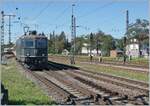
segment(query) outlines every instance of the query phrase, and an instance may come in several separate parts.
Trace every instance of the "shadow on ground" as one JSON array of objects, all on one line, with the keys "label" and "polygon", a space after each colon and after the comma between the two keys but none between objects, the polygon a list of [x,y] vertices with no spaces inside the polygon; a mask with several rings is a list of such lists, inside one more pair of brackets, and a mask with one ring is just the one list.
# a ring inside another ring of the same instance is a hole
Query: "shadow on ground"
[{"label": "shadow on ground", "polygon": [[55,70],[53,71],[62,70],[76,70],[80,68],[73,66],[60,63],[52,62],[53,61],[48,61],[48,70]]},{"label": "shadow on ground", "polygon": [[8,100],[8,105],[25,105],[29,104],[40,105],[52,105],[56,104],[54,101],[50,102],[38,101],[39,100],[32,101],[18,100],[19,101],[11,100],[9,102]]}]

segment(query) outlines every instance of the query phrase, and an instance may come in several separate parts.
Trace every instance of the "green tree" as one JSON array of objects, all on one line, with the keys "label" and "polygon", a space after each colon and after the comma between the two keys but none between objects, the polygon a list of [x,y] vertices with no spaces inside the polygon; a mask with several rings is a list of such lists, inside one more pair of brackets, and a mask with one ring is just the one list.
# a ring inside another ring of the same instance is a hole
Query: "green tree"
[{"label": "green tree", "polygon": [[84,37],[82,35],[81,37],[77,37],[76,40],[76,46],[75,44],[76,49],[75,53],[77,54],[81,54],[81,52],[83,45],[84,41]]},{"label": "green tree", "polygon": [[149,22],[147,20],[143,19],[144,20],[138,19],[137,19],[135,23],[130,24],[129,27],[128,32],[125,34],[129,37],[127,38],[134,38],[132,37],[139,39],[140,38],[141,39],[145,37],[148,37],[149,32],[148,25],[149,27]]},{"label": "green tree", "polygon": [[148,21],[144,19],[137,19],[136,22],[129,25],[129,29],[127,33],[126,33],[128,37],[128,39],[133,38],[134,38],[138,39],[140,46],[140,50],[142,47],[142,45],[147,45],[149,48],[149,35],[148,37],[149,33],[149,27],[148,29],[149,25],[149,21]]},{"label": "green tree", "polygon": [[120,39],[115,39],[115,43],[116,49],[118,49],[123,50],[124,46],[123,41],[124,41],[123,37]]}]

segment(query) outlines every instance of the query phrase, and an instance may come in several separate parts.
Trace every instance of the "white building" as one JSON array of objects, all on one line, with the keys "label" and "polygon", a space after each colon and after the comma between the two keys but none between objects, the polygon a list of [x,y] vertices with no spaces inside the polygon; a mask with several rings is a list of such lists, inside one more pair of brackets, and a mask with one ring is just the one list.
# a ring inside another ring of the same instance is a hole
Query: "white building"
[{"label": "white building", "polygon": [[68,55],[69,53],[70,52],[66,49],[65,48],[62,52],[62,55]]},{"label": "white building", "polygon": [[133,38],[135,39],[130,39],[130,43],[126,45],[126,55],[130,57],[130,56],[135,57],[139,57],[140,53],[139,55],[139,44],[137,40],[138,39]]},{"label": "white building", "polygon": [[[81,54],[90,55],[90,49],[89,45],[90,44],[84,43],[81,51]],[[92,49],[94,50],[91,50],[92,55],[95,55],[96,57],[97,53],[97,50],[96,49]],[[101,52],[102,51],[98,50],[98,55],[102,54],[101,53]]]},{"label": "white building", "polygon": [[147,46],[145,47],[142,46],[146,46],[142,44],[140,45],[137,39],[134,38],[129,40],[131,41],[127,43],[129,44],[126,45],[126,55],[130,57],[138,57],[142,56],[146,58],[148,58],[149,54],[148,51],[149,51]]}]

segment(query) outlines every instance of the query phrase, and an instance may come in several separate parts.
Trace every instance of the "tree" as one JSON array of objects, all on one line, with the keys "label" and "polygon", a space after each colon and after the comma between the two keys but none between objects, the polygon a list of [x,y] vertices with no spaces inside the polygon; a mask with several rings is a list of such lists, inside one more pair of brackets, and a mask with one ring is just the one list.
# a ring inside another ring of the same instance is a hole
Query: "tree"
[{"label": "tree", "polygon": [[148,21],[144,19],[140,20],[142,19],[137,19],[136,22],[129,25],[129,29],[127,33],[125,34],[127,34],[129,39],[131,38],[135,38],[138,39],[139,45],[139,50],[141,50],[142,46],[147,45],[148,48],[149,46],[149,35],[148,37],[149,33],[149,27],[148,29],[149,25],[149,21]]},{"label": "tree", "polygon": [[123,44],[124,40],[124,38],[123,37],[120,39],[115,39],[115,43],[116,49],[118,49],[123,50],[124,46],[124,42]]},{"label": "tree", "polygon": [[55,53],[55,36],[54,35],[50,33],[49,37],[50,35],[50,39],[48,41],[48,52],[51,53]]},{"label": "tree", "polygon": [[135,23],[130,24],[129,27],[128,32],[125,34],[129,37],[127,38],[133,38],[133,37],[138,39],[142,39],[143,38],[148,37],[149,32],[148,25],[149,27],[149,22],[148,21],[143,19],[144,20],[138,19],[137,19]]},{"label": "tree", "polygon": [[76,42],[75,49],[76,47],[75,51],[76,49],[75,53],[77,54],[81,54],[82,47],[84,42],[84,37],[82,35],[81,37],[77,37],[76,40]]}]

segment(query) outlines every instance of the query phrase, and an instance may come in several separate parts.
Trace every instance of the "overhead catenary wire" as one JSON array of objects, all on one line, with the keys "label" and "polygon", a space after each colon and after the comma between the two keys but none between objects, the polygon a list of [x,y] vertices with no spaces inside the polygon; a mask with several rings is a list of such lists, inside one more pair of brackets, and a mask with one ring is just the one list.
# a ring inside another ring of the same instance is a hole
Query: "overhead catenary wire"
[{"label": "overhead catenary wire", "polygon": [[[89,15],[96,13],[98,9],[99,10],[102,9],[115,3],[116,3],[116,1],[112,1],[112,2],[105,4],[101,6],[99,6],[96,8],[87,13],[83,15],[80,15],[78,18],[79,22],[80,20],[79,19],[83,18]],[[65,22],[61,25],[64,25],[68,22]]]},{"label": "overhead catenary wire", "polygon": [[32,20],[34,20],[38,19],[41,15],[52,3],[52,1],[50,2],[43,8],[41,10]]},{"label": "overhead catenary wire", "polygon": [[89,12],[79,16],[78,19],[80,18],[80,19],[87,16],[95,13],[101,9],[102,9],[111,5],[115,3],[116,3],[116,1],[112,1],[112,2],[104,4],[105,5],[99,6],[98,7],[94,9]]},{"label": "overhead catenary wire", "polygon": [[[68,9],[69,11],[70,6],[71,5],[67,6],[56,18],[55,21],[58,21],[58,19],[62,19],[61,18],[65,13]],[[66,22],[64,23],[60,25],[61,24],[55,26],[57,27],[54,28],[59,28],[56,26],[60,26],[58,27],[63,26],[67,26],[64,24],[68,22]],[[71,3],[76,4],[77,4],[78,0],[76,0]],[[69,26],[68,24],[67,28]],[[48,28],[47,26],[46,28]]]},{"label": "overhead catenary wire", "polygon": [[[59,15],[58,14],[54,21],[58,21],[60,18],[61,20],[61,18],[66,12],[70,7],[71,6],[67,6]],[[46,27],[46,31],[49,27],[47,26],[51,25],[49,23]],[[56,25],[56,29],[57,27],[58,26],[64,26],[64,24],[60,25]]]}]

